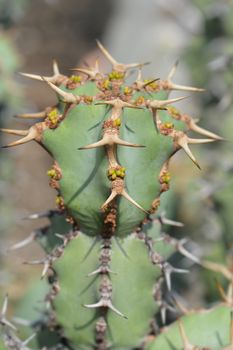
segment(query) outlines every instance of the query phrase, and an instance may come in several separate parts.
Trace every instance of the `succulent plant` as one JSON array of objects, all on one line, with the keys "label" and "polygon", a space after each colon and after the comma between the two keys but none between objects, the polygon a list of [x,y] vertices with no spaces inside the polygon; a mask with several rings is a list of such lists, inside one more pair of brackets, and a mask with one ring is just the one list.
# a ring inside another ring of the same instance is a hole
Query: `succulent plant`
[{"label": "succulent plant", "polygon": [[[167,199],[163,194],[168,190],[171,176],[168,169],[170,159],[179,149],[183,149],[196,166],[201,168],[188,145],[219,141],[221,137],[199,126],[189,115],[181,113],[172,105],[185,97],[169,99],[169,95],[172,90],[197,92],[203,89],[176,85],[172,80],[177,66],[172,67],[167,79],[142,79],[142,68],[146,63],[123,64],[116,61],[99,41],[99,48],[113,66],[109,74],[101,73],[97,60],[95,67],[75,68],[79,75],[64,76],[60,73],[56,61],[53,65],[53,75],[49,77],[23,73],[27,77],[41,81],[57,93],[58,101],[56,106],[49,107],[40,113],[19,115],[19,117],[29,119],[42,119],[27,130],[0,129],[6,133],[23,137],[8,144],[6,148],[24,144],[33,140],[37,142],[52,156],[54,162],[48,173],[50,184],[57,192],[56,202],[58,210],[30,217],[47,216],[51,222],[49,226],[35,232],[24,241],[15,245],[18,249],[36,238],[44,248],[46,253],[44,259],[27,262],[34,265],[43,264],[42,278],[47,277],[51,291],[46,297],[46,310],[38,321],[30,324],[37,330],[35,349],[104,349],[111,347],[118,349],[133,349],[141,346],[157,349],[156,342],[149,343],[149,336],[155,333],[155,314],[160,308],[163,320],[168,306],[164,300],[162,286],[163,279],[169,292],[172,288],[171,277],[172,273],[188,273],[184,269],[173,267],[168,260],[172,253],[177,251],[193,261],[210,268],[206,262],[202,263],[186,249],[186,239],[179,240],[162,233],[162,224],[182,225],[165,218],[158,206]],[[5,301],[0,321],[3,329],[3,349],[28,349],[28,340],[23,342],[18,339],[5,317],[6,305]],[[209,344],[209,335],[215,332],[218,316],[213,309],[213,327],[207,316],[209,331],[203,343]],[[131,84],[127,84],[127,76],[130,69],[138,70],[137,79]],[[181,339],[185,339],[186,318],[180,322]],[[187,135],[188,130],[205,136],[205,138],[193,138]],[[228,304],[223,309],[224,323],[230,310]],[[194,348],[186,342],[182,345],[185,350]],[[193,322],[198,326],[199,314],[195,314]],[[211,341],[210,346],[217,349],[216,344]],[[174,337],[174,345],[178,336],[176,330]],[[224,347],[228,340],[224,334]]]}]

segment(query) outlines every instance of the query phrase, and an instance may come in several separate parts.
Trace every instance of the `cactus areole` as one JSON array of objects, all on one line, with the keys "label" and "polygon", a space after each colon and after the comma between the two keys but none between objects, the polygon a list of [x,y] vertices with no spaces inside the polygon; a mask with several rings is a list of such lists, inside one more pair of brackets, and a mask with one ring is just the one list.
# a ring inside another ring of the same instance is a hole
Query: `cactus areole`
[{"label": "cactus areole", "polygon": [[[16,146],[34,140],[47,150],[54,160],[52,167],[48,171],[51,186],[57,191],[56,203],[58,208],[58,213],[50,211],[51,229],[45,229],[41,243],[47,254],[44,259],[33,262],[44,265],[42,278],[49,272],[49,281],[52,285],[50,294],[47,298],[51,306],[51,313],[59,326],[62,346],[69,349],[105,349],[111,346],[116,349],[130,349],[141,346],[151,331],[151,321],[161,304],[160,291],[161,278],[165,277],[168,289],[172,288],[170,277],[173,272],[187,272],[173,267],[165,259],[176,249],[190,258],[191,254],[178,242],[164,237],[164,242],[154,243],[159,234],[158,222],[154,219],[160,204],[160,195],[169,189],[170,175],[168,168],[170,159],[179,149],[183,149],[198,168],[198,163],[188,145],[211,142],[222,138],[217,135],[202,128],[188,115],[180,112],[172,105],[186,97],[170,98],[169,94],[174,90],[187,91],[202,91],[202,89],[178,85],[172,81],[176,66],[172,67],[167,79],[142,79],[143,63],[124,64],[117,62],[101,44],[97,42],[99,48],[113,66],[108,75],[99,70],[98,60],[94,67],[72,69],[76,73],[68,77],[60,73],[55,61],[53,67],[53,75],[49,77],[23,73],[27,77],[41,81],[57,94],[58,101],[56,106],[49,107],[40,113],[17,115],[22,118],[41,120],[26,130],[0,129],[6,133],[22,136],[17,140],[4,147]],[[127,84],[127,76],[130,69],[137,70],[137,77],[132,84]],[[193,138],[188,136],[187,131],[194,131],[204,138]],[[32,238],[41,239],[41,234]]]}]

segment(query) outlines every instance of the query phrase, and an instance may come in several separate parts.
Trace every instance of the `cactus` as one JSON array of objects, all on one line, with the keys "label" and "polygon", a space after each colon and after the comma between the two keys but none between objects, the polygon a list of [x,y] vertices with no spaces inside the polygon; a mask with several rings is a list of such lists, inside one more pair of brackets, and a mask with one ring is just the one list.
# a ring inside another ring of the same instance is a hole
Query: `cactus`
[{"label": "cactus", "polygon": [[[15,244],[12,249],[20,248],[36,238],[47,252],[44,259],[26,262],[33,265],[42,264],[42,278],[47,277],[51,291],[46,297],[47,306],[46,313],[41,316],[35,349],[105,349],[111,346],[117,349],[132,349],[144,344],[148,335],[152,332],[154,316],[160,308],[163,317],[167,307],[164,300],[161,286],[164,278],[168,292],[172,289],[171,277],[172,273],[188,273],[184,269],[173,267],[168,259],[175,250],[196,262],[201,262],[185,248],[186,239],[179,240],[162,233],[162,224],[181,225],[165,219],[159,208],[160,200],[166,199],[163,193],[169,189],[170,175],[168,168],[170,159],[179,149],[183,149],[196,166],[200,167],[188,144],[199,144],[221,140],[221,137],[200,127],[189,115],[180,112],[172,105],[186,97],[169,98],[170,91],[202,91],[202,89],[177,85],[172,80],[177,66],[172,67],[167,79],[142,79],[142,68],[146,63],[123,64],[116,61],[98,41],[99,48],[112,65],[112,70],[108,75],[101,72],[97,61],[95,67],[73,69],[81,75],[64,76],[59,70],[56,61],[53,65],[53,75],[48,77],[23,73],[27,77],[41,81],[58,95],[58,102],[56,106],[49,107],[40,113],[19,115],[18,117],[29,119],[42,119],[27,130],[0,129],[5,133],[21,136],[19,140],[6,144],[5,148],[21,145],[33,140],[39,143],[52,157],[54,162],[48,173],[50,184],[57,192],[56,203],[59,210],[31,217],[48,216],[51,225],[35,232],[22,242]],[[6,301],[2,313],[3,340],[6,348],[28,349],[28,340],[21,342],[10,327],[5,317]],[[126,80],[129,69],[137,69],[138,75],[133,84],[129,85]],[[205,138],[193,138],[187,135],[187,131],[194,131]],[[42,336],[46,326],[50,332],[50,336]]]}]

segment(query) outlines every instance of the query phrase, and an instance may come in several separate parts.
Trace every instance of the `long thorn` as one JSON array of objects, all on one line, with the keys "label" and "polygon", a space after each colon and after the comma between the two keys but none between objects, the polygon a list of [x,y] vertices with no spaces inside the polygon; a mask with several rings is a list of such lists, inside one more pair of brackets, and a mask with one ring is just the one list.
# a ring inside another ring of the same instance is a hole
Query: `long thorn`
[{"label": "long thorn", "polygon": [[174,99],[160,100],[153,100],[148,102],[149,106],[149,107],[153,108],[158,109],[167,105],[170,104],[183,100],[189,97],[187,96],[182,96],[184,97],[172,98]]},{"label": "long thorn", "polygon": [[69,103],[79,103],[80,101],[80,97],[75,95],[71,93],[66,92],[61,89],[47,79],[45,78],[47,77],[41,77],[43,81],[45,81],[57,94],[63,98],[64,102]]},{"label": "long thorn", "polygon": [[223,140],[223,137],[220,136],[205,129],[197,125],[194,120],[191,119],[188,124],[190,129],[193,131],[197,132],[198,133],[214,139],[217,140]]},{"label": "long thorn", "polygon": [[24,144],[33,140],[35,140],[38,135],[38,130],[37,132],[36,128],[32,127],[28,130],[28,134],[24,137],[18,140],[4,146],[2,147],[5,148],[11,147],[19,145]]},{"label": "long thorn", "polygon": [[28,130],[20,130],[10,129],[0,128],[0,131],[5,133],[19,136],[24,136],[28,135]]},{"label": "long thorn", "polygon": [[27,113],[15,115],[16,118],[29,119],[35,119],[42,118],[46,118],[46,114],[45,111],[41,111],[43,112],[33,113]]}]

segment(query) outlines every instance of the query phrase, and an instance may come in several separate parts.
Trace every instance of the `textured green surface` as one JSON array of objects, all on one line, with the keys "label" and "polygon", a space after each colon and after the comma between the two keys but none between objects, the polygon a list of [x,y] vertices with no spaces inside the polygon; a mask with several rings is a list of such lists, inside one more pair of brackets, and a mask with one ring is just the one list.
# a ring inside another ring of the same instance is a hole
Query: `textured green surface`
[{"label": "textured green surface", "polygon": [[64,334],[72,343],[79,344],[79,349],[89,349],[94,343],[94,331],[96,318],[99,314],[94,310],[88,310],[82,305],[94,303],[98,300],[98,288],[99,276],[87,277],[87,275],[98,267],[99,262],[98,262],[100,243],[99,241],[91,250],[94,240],[81,234],[66,247],[63,257],[58,260],[54,265],[54,267],[57,273],[61,290],[55,299],[54,304],[58,323],[64,327]]},{"label": "textured green surface", "polygon": [[[103,215],[100,211],[100,208],[110,194],[110,184],[106,175],[108,164],[104,148],[84,150],[78,150],[78,148],[100,140],[103,121],[110,116],[111,108],[100,105],[89,105],[79,104],[69,111],[66,117],[57,129],[44,131],[43,143],[58,163],[62,172],[60,183],[61,194],[70,213],[78,222],[82,231],[89,235],[97,235],[102,228]],[[171,138],[158,134],[153,120],[152,113],[147,109],[134,109],[124,108],[120,133],[121,138],[129,142],[140,144],[146,148],[134,148],[121,146],[117,146],[117,157],[120,164],[126,168],[126,189],[131,197],[139,203],[144,209],[149,210],[152,202],[159,195],[160,187],[158,179],[162,166],[172,153],[173,149],[173,143]],[[145,216],[144,213],[123,198],[118,199],[119,206],[116,235],[123,236],[130,234]],[[96,88],[94,83],[89,83],[85,86],[71,92],[74,93],[86,93],[90,96]],[[165,94],[144,94],[138,96],[143,95],[147,98],[165,98]],[[170,116],[163,114],[163,118],[173,122],[183,129],[183,123],[174,121]],[[135,93],[134,99],[139,95]]]},{"label": "textured green surface", "polygon": [[[230,307],[223,304],[220,305],[210,310],[194,313],[190,313],[189,315],[181,317],[181,320],[187,337],[190,343],[197,346],[207,348],[213,350],[220,350],[224,347],[230,344],[230,331],[231,309]],[[179,350],[183,349],[183,345],[177,322],[175,322],[153,341],[146,346],[146,350]]]},{"label": "textured green surface", "polygon": [[111,269],[118,274],[111,276],[113,287],[113,304],[129,319],[123,319],[117,315],[110,311],[107,317],[109,328],[108,338],[110,343],[118,349],[127,349],[139,346],[150,329],[150,320],[152,320],[154,315],[157,310],[157,306],[154,300],[152,292],[156,280],[160,274],[159,268],[152,265],[146,248],[144,242],[138,240],[131,236],[120,242],[122,249],[127,253],[126,257],[117,246],[113,246]]},{"label": "textured green surface", "polygon": [[[107,315],[108,331],[108,339],[109,343],[118,348],[131,348],[139,345],[149,330],[149,323],[157,309],[152,293],[154,283],[160,274],[160,270],[151,264],[145,244],[132,236],[113,244],[111,265],[110,268],[118,274],[111,274],[111,279],[113,286],[113,292],[112,299],[113,305],[123,313],[128,319],[124,319],[109,310]],[[58,275],[59,282],[61,289],[54,302],[58,322],[64,327],[65,336],[74,344],[80,348],[84,348],[91,349],[91,345],[94,344],[94,328],[99,312],[84,308],[82,304],[87,304],[96,303],[99,299],[98,291],[99,281],[99,277],[85,277],[88,273],[94,270],[98,267],[99,243],[97,243],[90,254],[84,259],[86,255],[93,243],[92,239],[84,235],[79,235],[76,239],[72,241],[66,249],[63,257],[58,260],[55,264],[55,269]]]}]

